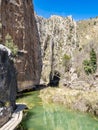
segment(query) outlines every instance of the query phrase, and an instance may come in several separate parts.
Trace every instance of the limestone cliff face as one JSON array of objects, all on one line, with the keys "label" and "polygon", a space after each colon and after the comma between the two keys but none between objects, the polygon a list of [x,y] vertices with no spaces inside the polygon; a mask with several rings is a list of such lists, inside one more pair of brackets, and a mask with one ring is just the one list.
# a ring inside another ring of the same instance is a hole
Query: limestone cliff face
[{"label": "limestone cliff face", "polygon": [[[42,81],[47,82],[49,82],[49,76],[51,72],[54,73],[56,69],[61,75],[61,77],[60,78],[62,83],[65,84],[68,82],[74,86],[74,82],[76,86],[77,82],[78,83],[77,87],[81,84],[81,86],[87,86],[79,82],[77,81],[84,81],[91,82],[93,81],[92,78],[91,78],[85,74],[83,66],[83,61],[90,58],[90,52],[93,47],[97,55],[97,65],[98,63],[98,18],[94,18],[86,20],[78,21],[79,22],[74,21],[72,17],[69,17],[71,16],[65,18],[58,16],[52,16],[48,19],[36,16],[36,19],[38,27],[40,38],[42,50],[43,62],[42,77]],[[67,70],[66,72],[66,68],[67,66]],[[98,85],[98,81],[94,81],[97,82]],[[98,69],[97,71],[96,74],[98,71]]]},{"label": "limestone cliff face", "polygon": [[1,3],[1,14],[2,28],[2,32],[3,44],[5,40],[5,36],[6,36],[8,32],[12,37],[14,41],[14,42],[18,47],[18,49],[24,53],[23,56],[20,56],[17,58],[16,67],[18,71],[18,84],[19,88],[23,88],[28,87],[28,88],[34,85],[39,84],[40,80],[41,70],[42,63],[41,62],[41,50],[40,46],[39,37],[38,33],[35,19],[34,15],[34,11],[32,3],[32,0],[2,0]]},{"label": "limestone cliff face", "polygon": [[43,65],[42,74],[42,80],[45,82],[49,82],[49,76],[52,71],[52,74],[54,74],[56,70],[57,71],[60,73],[61,77],[61,79],[65,79],[65,67],[64,63],[66,62],[66,55],[69,59],[69,65],[67,67],[69,66],[69,69],[72,64],[73,64],[73,51],[77,48],[76,33],[76,23],[71,16],[69,16],[65,18],[58,16],[52,16],[48,19],[43,18],[36,16],[37,23],[40,37],[41,44],[42,50]]}]

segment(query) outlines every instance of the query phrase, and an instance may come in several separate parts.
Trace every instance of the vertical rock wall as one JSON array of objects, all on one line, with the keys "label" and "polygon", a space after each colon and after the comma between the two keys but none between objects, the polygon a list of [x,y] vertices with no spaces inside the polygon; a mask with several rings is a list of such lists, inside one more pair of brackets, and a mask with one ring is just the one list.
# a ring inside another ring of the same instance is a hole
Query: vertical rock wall
[{"label": "vertical rock wall", "polygon": [[41,50],[40,46],[39,37],[38,33],[35,19],[34,14],[34,9],[32,4],[32,0],[2,0],[1,3],[1,14],[2,28],[2,32],[3,42],[5,41],[5,37],[7,34],[8,32],[12,37],[13,39],[15,44],[17,45],[19,50],[23,52],[23,55],[17,58],[16,67],[18,71],[18,84],[19,88],[24,89],[22,88],[28,87],[28,88],[34,85],[39,84],[40,80],[41,70],[42,63],[41,62]]},{"label": "vertical rock wall", "polygon": [[[73,53],[76,48],[77,48],[76,31],[76,23],[71,16],[69,16],[65,18],[58,16],[53,15],[48,19],[47,19],[40,17],[36,16],[36,19],[38,27],[40,38],[42,50],[43,67],[42,72],[42,81],[48,83],[49,81],[49,76],[52,72],[52,75],[55,75],[55,71],[56,72],[60,73],[61,79],[66,79],[66,75],[68,76],[68,74],[66,74],[65,67],[67,67],[64,65],[68,63],[65,63],[67,59],[65,58],[68,57],[69,59],[70,64],[68,66],[70,71],[73,63],[74,65]],[[66,81],[61,81],[61,80],[59,81],[64,82]]]},{"label": "vertical rock wall", "polygon": [[11,116],[11,114],[16,107],[16,103],[15,105],[16,100],[17,88],[17,83],[16,72],[12,59],[11,61],[11,57],[9,55],[9,49],[4,46],[0,44],[0,127],[5,123],[8,121]]}]

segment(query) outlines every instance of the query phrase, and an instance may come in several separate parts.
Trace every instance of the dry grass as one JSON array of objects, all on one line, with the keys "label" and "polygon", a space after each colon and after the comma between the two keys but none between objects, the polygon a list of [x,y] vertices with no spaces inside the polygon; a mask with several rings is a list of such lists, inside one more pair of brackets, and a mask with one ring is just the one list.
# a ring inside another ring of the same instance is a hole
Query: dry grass
[{"label": "dry grass", "polygon": [[98,92],[90,91],[86,91],[78,90],[63,88],[49,88],[51,87],[44,89],[40,91],[40,96],[42,99],[44,103],[48,103],[52,102],[55,103],[59,103],[65,105],[65,107],[81,111],[85,112],[89,112],[94,113],[97,109],[98,111]]}]

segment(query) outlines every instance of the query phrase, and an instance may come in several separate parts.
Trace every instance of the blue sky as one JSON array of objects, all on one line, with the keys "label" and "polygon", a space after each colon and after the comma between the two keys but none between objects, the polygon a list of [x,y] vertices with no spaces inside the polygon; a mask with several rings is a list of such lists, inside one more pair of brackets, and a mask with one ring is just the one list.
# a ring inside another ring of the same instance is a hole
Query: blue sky
[{"label": "blue sky", "polygon": [[33,0],[35,12],[39,15],[47,18],[54,14],[55,15],[65,16],[72,15],[75,20],[84,19],[85,19],[98,16],[98,0]]}]

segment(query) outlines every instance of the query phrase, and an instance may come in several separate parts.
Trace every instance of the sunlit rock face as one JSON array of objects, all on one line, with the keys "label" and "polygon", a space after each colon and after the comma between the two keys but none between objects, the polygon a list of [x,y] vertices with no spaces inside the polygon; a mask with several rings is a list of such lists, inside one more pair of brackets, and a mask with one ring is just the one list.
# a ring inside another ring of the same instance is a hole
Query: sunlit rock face
[{"label": "sunlit rock face", "polygon": [[[42,74],[42,81],[46,82],[47,84],[49,81],[49,75],[53,74],[52,75],[52,78],[54,74],[55,76],[55,72],[58,72],[60,76],[60,79],[66,79],[66,74],[64,62],[66,62],[66,59],[63,58],[67,55],[69,58],[69,69],[68,67],[69,71],[73,63],[73,53],[76,48],[77,48],[76,31],[76,23],[71,16],[69,16],[65,18],[58,16],[53,15],[48,19],[47,19],[37,16],[36,17],[37,24],[39,32],[41,44],[42,50],[43,65]],[[51,79],[51,76],[50,77]]]},{"label": "sunlit rock face", "polygon": [[17,80],[16,76],[17,78],[16,70],[14,66],[13,61],[11,59],[11,55],[9,55],[9,51],[8,51],[9,49],[4,46],[0,44],[0,128],[5,122],[9,121],[8,120],[11,116],[11,114],[16,107],[15,101],[16,102],[17,86]]},{"label": "sunlit rock face", "polygon": [[[47,19],[46,19],[42,17],[36,16],[36,19],[40,37],[42,52],[43,65],[42,74],[42,78],[41,76],[42,81],[43,81],[47,83],[51,81],[48,80],[54,79],[55,72],[58,72],[60,76],[59,79],[60,77],[61,84],[62,82],[64,86],[69,86],[69,85],[73,88],[77,87],[76,88],[78,89],[83,88],[87,89],[90,84],[97,84],[96,86],[96,88],[98,84],[98,80],[94,81],[92,77],[94,76],[90,75],[86,75],[83,64],[84,60],[90,58],[90,52],[92,48],[95,50],[97,58],[97,65],[98,63],[98,17],[86,20],[78,21],[77,22],[70,16],[63,18],[65,17],[56,16],[54,15]],[[98,72],[98,68],[96,72],[97,74]],[[80,81],[84,81],[82,82],[80,84]],[[84,87],[85,85],[86,87],[86,88]]]},{"label": "sunlit rock face", "polygon": [[37,84],[39,84],[40,80],[41,70],[42,63],[41,62],[41,50],[40,46],[39,37],[38,33],[33,9],[32,0],[2,0],[1,5],[1,10],[2,28],[2,33],[3,43],[5,40],[5,36],[6,36],[8,32],[10,36],[11,35],[14,41],[14,42],[18,47],[18,48],[22,53],[23,54],[16,58],[16,67],[18,71],[18,82],[19,90],[26,89],[24,88],[29,88]]}]

